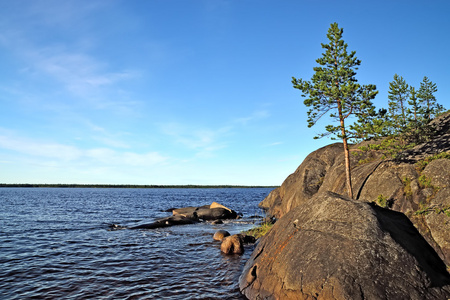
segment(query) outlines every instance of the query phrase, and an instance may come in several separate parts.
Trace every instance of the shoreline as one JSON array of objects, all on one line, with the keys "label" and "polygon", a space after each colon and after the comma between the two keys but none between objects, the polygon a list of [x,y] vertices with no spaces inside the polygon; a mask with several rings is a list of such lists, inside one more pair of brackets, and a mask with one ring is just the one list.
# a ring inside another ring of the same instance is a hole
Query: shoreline
[{"label": "shoreline", "polygon": [[153,189],[170,188],[174,189],[181,188],[276,188],[280,186],[257,186],[235,185],[145,185],[123,184],[30,184],[26,183],[14,184],[0,183],[0,188],[138,188]]}]

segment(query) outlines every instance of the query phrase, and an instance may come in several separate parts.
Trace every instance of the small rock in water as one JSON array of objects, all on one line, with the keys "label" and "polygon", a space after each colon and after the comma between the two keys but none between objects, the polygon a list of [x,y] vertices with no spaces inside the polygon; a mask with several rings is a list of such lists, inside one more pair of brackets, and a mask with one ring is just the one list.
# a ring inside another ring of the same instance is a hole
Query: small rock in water
[{"label": "small rock in water", "polygon": [[225,238],[222,241],[221,247],[221,251],[226,254],[241,254],[244,252],[243,241],[242,237],[241,236],[236,234]]},{"label": "small rock in water", "polygon": [[126,227],[116,224],[108,224],[109,229],[110,231],[117,230],[125,229]]},{"label": "small rock in water", "polygon": [[224,230],[220,230],[216,232],[213,237],[214,240],[222,241],[225,237],[230,236],[230,233]]},{"label": "small rock in water", "polygon": [[236,234],[231,236],[225,237],[222,241],[221,247],[221,251],[226,254],[242,254],[244,251],[244,244],[256,243],[256,239],[253,236],[241,234]]}]

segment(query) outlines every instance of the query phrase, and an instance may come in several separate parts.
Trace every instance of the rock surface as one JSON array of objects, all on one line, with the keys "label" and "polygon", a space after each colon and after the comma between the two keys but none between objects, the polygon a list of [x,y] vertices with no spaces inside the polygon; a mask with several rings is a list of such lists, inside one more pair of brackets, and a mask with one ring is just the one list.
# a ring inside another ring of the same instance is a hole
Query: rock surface
[{"label": "rock surface", "polygon": [[198,218],[192,217],[188,217],[181,215],[177,215],[169,217],[160,219],[159,219],[153,222],[145,224],[137,225],[138,226],[129,227],[129,229],[154,229],[172,226],[177,225],[181,225],[194,224],[199,222]]},{"label": "rock surface", "polygon": [[236,234],[234,235],[228,236],[224,238],[223,238],[221,246],[221,251],[226,254],[242,254],[244,251],[244,244],[255,243],[256,239],[252,236],[247,235],[243,234]]},{"label": "rock surface", "polygon": [[[369,152],[364,152],[358,149],[359,145],[351,147],[352,184],[356,201],[375,202],[379,196],[389,200],[391,209],[406,214],[424,237],[446,263],[450,267],[450,218],[446,213],[450,207],[450,159],[441,159],[430,162],[423,171],[418,168],[417,162],[432,155],[445,152],[450,153],[450,113],[448,113],[433,121],[437,134],[429,141],[403,153],[403,158],[396,160],[381,160],[381,154],[375,151]],[[314,195],[329,191],[335,192],[339,194],[346,195],[343,147],[341,143],[336,143],[317,150],[308,155],[296,171],[287,178],[280,187],[274,190],[258,205],[267,211],[268,215],[279,219],[291,210],[304,204]],[[432,185],[424,186],[423,182],[429,180]]]},{"label": "rock surface", "polygon": [[240,281],[240,288],[243,294],[250,299],[423,299],[450,299],[450,278],[445,265],[434,250],[419,233],[406,216],[395,211],[384,209],[372,204],[351,200],[330,191],[317,194],[303,204],[291,210],[278,221],[267,235],[263,237],[244,268]]},{"label": "rock surface", "polygon": [[287,178],[280,187],[272,191],[259,205],[262,208],[266,209],[269,215],[279,218],[292,209],[303,203],[313,196],[319,189],[323,183],[325,176],[331,167],[335,165],[336,161],[343,152],[343,146],[339,143],[329,145],[315,151],[308,155],[303,162],[294,173],[287,177]]},{"label": "rock surface", "polygon": [[242,237],[239,235],[235,234],[224,238],[222,241],[221,247],[221,251],[226,254],[242,254],[244,251],[244,243]]},{"label": "rock surface", "polygon": [[238,216],[236,212],[220,204],[214,202],[210,205],[206,205],[198,207],[188,207],[176,209],[176,208],[171,209],[173,215],[165,218],[158,219],[150,223],[130,227],[126,227],[115,224],[108,225],[111,230],[126,229],[153,229],[167,227],[177,225],[194,224],[203,221],[219,221],[223,219],[234,219]]},{"label": "rock surface", "polygon": [[176,209],[172,211],[173,215],[180,215],[192,218],[196,216],[200,219],[207,220],[233,219],[237,218],[237,213],[234,211],[214,201],[211,205],[206,205],[198,207],[188,207]]},{"label": "rock surface", "polygon": [[230,233],[228,231],[222,230],[218,230],[213,236],[213,240],[222,241],[225,237],[230,236]]}]

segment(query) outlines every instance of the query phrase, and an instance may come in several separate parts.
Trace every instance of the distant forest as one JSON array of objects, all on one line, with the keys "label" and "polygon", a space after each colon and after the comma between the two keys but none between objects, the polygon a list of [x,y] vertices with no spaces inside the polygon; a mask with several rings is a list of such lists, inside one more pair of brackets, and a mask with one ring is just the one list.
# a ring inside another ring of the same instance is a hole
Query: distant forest
[{"label": "distant forest", "polygon": [[0,183],[0,188],[10,187],[33,188],[156,188],[218,188],[275,188],[279,186],[255,186],[233,185],[142,185],[120,184],[115,185],[109,184],[10,184]]}]

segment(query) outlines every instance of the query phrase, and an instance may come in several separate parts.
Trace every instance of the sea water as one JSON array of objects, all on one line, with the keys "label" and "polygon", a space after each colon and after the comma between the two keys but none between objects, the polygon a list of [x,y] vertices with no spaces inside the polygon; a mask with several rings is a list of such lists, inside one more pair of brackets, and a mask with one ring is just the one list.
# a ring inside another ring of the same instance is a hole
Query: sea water
[{"label": "sea water", "polygon": [[[255,246],[246,246],[244,255],[223,255],[220,250],[220,243],[211,238],[217,230],[224,229],[234,234],[253,227],[259,219],[252,217],[263,213],[256,207],[272,189],[264,188],[121,189],[117,188],[0,188],[0,299],[245,299],[239,292],[238,281],[242,268]],[[109,224],[133,226],[171,215],[165,209],[210,204],[213,200],[243,214],[243,219],[230,220],[218,225],[205,222],[191,225],[183,225],[151,230],[109,230]]]}]

